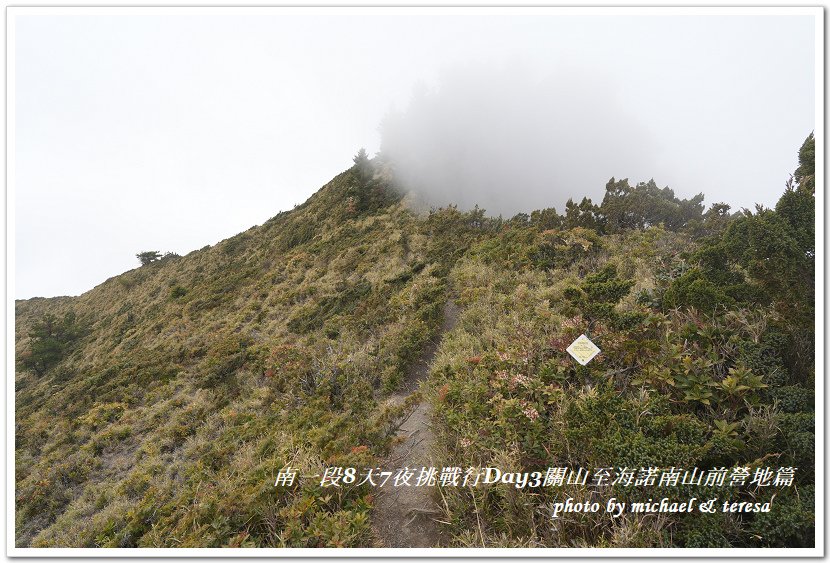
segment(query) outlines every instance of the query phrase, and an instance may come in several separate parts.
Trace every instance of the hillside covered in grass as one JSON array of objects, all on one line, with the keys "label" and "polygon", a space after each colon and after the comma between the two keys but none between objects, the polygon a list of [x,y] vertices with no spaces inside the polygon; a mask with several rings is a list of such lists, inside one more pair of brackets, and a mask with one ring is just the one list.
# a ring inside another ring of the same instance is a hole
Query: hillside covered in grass
[{"label": "hillside covered in grass", "polygon": [[[602,513],[550,522],[550,504],[565,497],[630,499],[643,491],[613,486],[522,490],[506,485],[441,488],[434,493],[447,546],[523,546],[712,547],[813,546],[814,538],[815,369],[814,364],[814,184],[811,134],[800,151],[800,165],[775,208],[733,212],[723,203],[704,208],[702,195],[686,201],[652,182],[634,185],[611,178],[602,203],[569,201],[563,214],[548,208],[508,219],[452,207],[417,213],[395,186],[394,163],[364,156],[300,206],[227,240],[180,257],[170,255],[113,278],[80,296],[16,301],[15,447],[16,545],[39,547],[368,547],[382,545],[371,529],[376,492],[369,484],[322,488],[314,479],[298,479],[290,488],[273,486],[279,470],[287,465],[311,476],[330,466],[378,467],[388,454],[397,427],[412,405],[387,402],[430,341],[441,342],[421,396],[431,404],[439,458],[449,467],[497,466],[514,472],[553,467],[798,467],[792,488],[725,487],[713,495],[738,500],[776,497],[770,514],[630,515],[614,521]],[[584,332],[603,350],[587,367],[574,363],[564,348]],[[461,314],[453,329],[440,335],[448,298]],[[646,496],[713,496],[687,487]]]}]

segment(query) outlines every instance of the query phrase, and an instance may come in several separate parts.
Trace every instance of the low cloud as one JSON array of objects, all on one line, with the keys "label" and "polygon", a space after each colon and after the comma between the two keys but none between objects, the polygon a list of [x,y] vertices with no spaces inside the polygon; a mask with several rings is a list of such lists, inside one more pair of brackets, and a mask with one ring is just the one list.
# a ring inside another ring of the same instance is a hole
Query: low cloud
[{"label": "low cloud", "polygon": [[521,211],[552,207],[562,212],[568,198],[580,199],[585,195],[601,201],[605,184],[610,177],[631,177],[632,182],[649,180],[648,171],[656,147],[651,135],[640,127],[635,116],[628,115],[615,98],[614,85],[577,70],[565,70],[549,76],[536,76],[520,67],[487,68],[470,66],[445,72],[434,89],[418,87],[408,107],[402,112],[390,113],[381,125],[381,154],[392,161],[398,181],[426,204],[436,206],[456,204],[467,210],[477,204],[492,214],[502,214],[507,217]]}]

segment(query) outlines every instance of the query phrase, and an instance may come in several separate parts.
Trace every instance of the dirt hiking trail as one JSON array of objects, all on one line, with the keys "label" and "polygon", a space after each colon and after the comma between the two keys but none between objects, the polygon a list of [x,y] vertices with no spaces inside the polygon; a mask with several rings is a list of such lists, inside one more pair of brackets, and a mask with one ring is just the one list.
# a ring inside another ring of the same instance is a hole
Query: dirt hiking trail
[{"label": "dirt hiking trail", "polygon": [[[439,524],[433,520],[442,514],[435,502],[434,487],[420,487],[408,486],[392,487],[392,480],[379,490],[373,514],[373,526],[375,534],[382,542],[382,547],[434,547],[439,545],[442,539]],[[431,408],[427,401],[422,400],[400,426],[396,435],[397,441],[383,467],[393,471],[406,467],[415,472],[410,482],[414,484],[422,467],[437,466],[440,472],[440,464],[432,459],[434,436],[430,424]],[[387,399],[392,405],[402,404],[417,389],[420,382],[426,379],[443,335],[455,326],[458,316],[458,308],[450,297],[444,305],[444,320],[439,334],[425,346],[419,359],[409,369],[401,389]]]}]

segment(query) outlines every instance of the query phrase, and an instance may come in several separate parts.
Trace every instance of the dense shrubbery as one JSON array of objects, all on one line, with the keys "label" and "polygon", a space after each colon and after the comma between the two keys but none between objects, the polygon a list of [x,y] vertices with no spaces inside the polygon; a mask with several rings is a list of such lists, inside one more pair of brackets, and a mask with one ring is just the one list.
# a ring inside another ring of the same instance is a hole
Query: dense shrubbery
[{"label": "dense shrubbery", "polygon": [[[612,181],[602,207],[569,203],[570,225],[610,232],[593,255],[578,255],[557,263],[562,250],[547,242],[540,248],[533,237],[490,239],[452,271],[465,311],[456,330],[447,340],[431,377],[445,457],[460,466],[498,466],[514,471],[543,470],[547,467],[757,467],[767,464],[798,467],[795,485],[775,497],[771,514],[665,515],[658,518],[631,517],[614,523],[604,515],[564,519],[551,527],[541,520],[551,502],[571,496],[582,501],[590,491],[576,486],[523,492],[508,485],[469,490],[444,489],[447,513],[457,545],[649,546],[724,547],[813,546],[815,517],[811,497],[814,469],[813,301],[813,197],[804,183],[789,187],[775,209],[728,218],[723,207],[702,217],[698,199],[683,202],[649,184],[636,187]],[[564,347],[585,331],[603,351],[586,367],[579,366],[564,353]],[[753,487],[717,491],[722,500],[769,500],[774,491]],[[500,255],[530,256],[535,250],[537,270],[494,269]],[[649,496],[713,496],[712,491],[679,489],[649,492]],[[589,494],[632,500],[643,491],[615,488]],[[703,238],[690,247],[685,234],[645,228],[656,223]],[[640,246],[648,236],[648,251]]]}]

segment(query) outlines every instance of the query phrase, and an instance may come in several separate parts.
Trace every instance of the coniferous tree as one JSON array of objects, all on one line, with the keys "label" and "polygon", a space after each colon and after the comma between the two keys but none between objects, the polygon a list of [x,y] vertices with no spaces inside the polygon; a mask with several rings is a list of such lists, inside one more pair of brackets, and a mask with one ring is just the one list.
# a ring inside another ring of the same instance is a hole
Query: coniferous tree
[{"label": "coniferous tree", "polygon": [[139,260],[143,267],[162,258],[161,252],[155,251],[143,251],[135,255]]},{"label": "coniferous tree", "polygon": [[815,142],[814,135],[812,132],[802,145],[799,151],[799,166],[793,174],[795,180],[799,185],[809,192],[814,193],[814,188],[815,160],[814,156],[815,150]]},{"label": "coniferous tree", "polygon": [[50,314],[45,315],[40,321],[34,324],[29,334],[31,341],[29,353],[21,359],[22,366],[29,369],[42,376],[47,370],[62,360],[71,349],[81,332],[76,323],[75,315],[71,312],[66,314],[62,319]]},{"label": "coniferous tree", "polygon": [[365,187],[372,178],[372,166],[365,149],[361,148],[353,159],[357,179],[361,187]]}]

